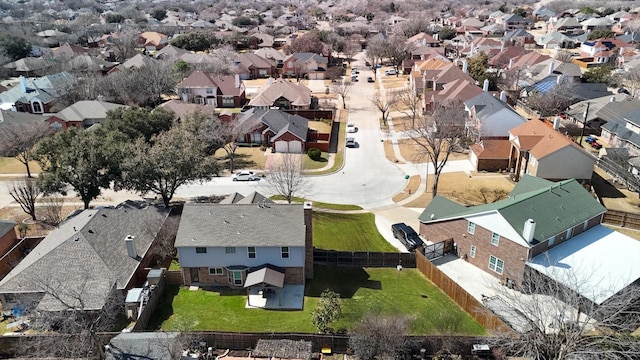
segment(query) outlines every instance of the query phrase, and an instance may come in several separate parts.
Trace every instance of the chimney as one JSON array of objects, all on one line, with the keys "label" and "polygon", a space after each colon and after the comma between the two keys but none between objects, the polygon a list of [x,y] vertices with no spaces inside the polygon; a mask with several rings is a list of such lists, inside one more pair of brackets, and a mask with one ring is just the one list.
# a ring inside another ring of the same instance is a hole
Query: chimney
[{"label": "chimney", "polygon": [[561,74],[557,76],[556,83],[559,84],[563,81],[562,80],[563,76]]},{"label": "chimney", "polygon": [[506,90],[505,92],[504,90],[500,92],[500,99],[502,102],[506,102],[507,96]]},{"label": "chimney", "polygon": [[560,117],[555,117],[553,123],[553,128],[554,130],[558,130],[560,126]]},{"label": "chimney", "polygon": [[615,96],[611,96],[610,98],[610,102],[616,102]]},{"label": "chimney", "polygon": [[241,83],[240,80],[239,74],[235,74],[234,76],[235,80],[235,86],[236,88],[240,88]]},{"label": "chimney", "polygon": [[624,51],[625,51],[624,47],[621,47],[620,50],[620,56],[624,56]]},{"label": "chimney", "polygon": [[467,73],[468,71],[468,65],[467,60],[463,60],[463,64],[462,69],[463,73]]},{"label": "chimney", "polygon": [[134,259],[138,259],[138,256],[135,249],[135,241],[134,243],[135,236],[129,235],[127,235],[125,239],[125,243],[127,250],[128,256],[129,256]]},{"label": "chimney", "polygon": [[313,256],[313,246],[312,223],[312,202],[306,201],[303,206],[305,230],[305,279],[313,279],[314,275]]},{"label": "chimney", "polygon": [[25,80],[24,76],[20,75],[19,80],[19,84],[22,92],[26,94],[27,93],[27,89],[26,78]]},{"label": "chimney", "polygon": [[514,60],[512,57],[509,61],[508,69],[511,70],[514,64]]},{"label": "chimney", "polygon": [[554,63],[552,60],[549,64],[548,75],[551,75],[553,73],[554,69]]},{"label": "chimney", "polygon": [[529,219],[525,222],[523,230],[523,237],[529,244],[533,241],[536,225],[535,221],[533,219]]},{"label": "chimney", "polygon": [[269,77],[268,81],[268,85],[270,86],[274,83],[274,79],[271,77]]},{"label": "chimney", "polygon": [[432,77],[432,90],[435,91],[437,90],[437,84],[434,77],[433,79]]},{"label": "chimney", "polygon": [[483,83],[483,90],[484,92],[488,92],[489,86],[489,80],[487,79],[485,79]]}]

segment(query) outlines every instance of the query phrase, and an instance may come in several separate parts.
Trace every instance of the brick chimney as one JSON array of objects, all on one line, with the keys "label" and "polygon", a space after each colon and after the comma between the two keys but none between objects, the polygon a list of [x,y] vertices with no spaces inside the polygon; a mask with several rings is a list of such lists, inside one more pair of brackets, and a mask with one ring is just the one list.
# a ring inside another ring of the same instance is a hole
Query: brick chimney
[{"label": "brick chimney", "polygon": [[304,214],[304,221],[306,229],[305,234],[305,279],[313,279],[314,275],[313,252],[313,246],[312,223],[312,202],[304,202],[303,208]]}]

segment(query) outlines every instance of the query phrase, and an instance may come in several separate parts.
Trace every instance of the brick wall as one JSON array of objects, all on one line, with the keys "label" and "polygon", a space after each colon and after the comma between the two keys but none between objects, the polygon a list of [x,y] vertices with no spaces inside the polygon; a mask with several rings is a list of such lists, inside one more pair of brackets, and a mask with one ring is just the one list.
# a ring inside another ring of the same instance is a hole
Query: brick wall
[{"label": "brick wall", "polygon": [[314,275],[313,260],[314,262],[313,249],[313,232],[312,227],[313,223],[312,210],[312,202],[305,202],[303,206],[304,208],[304,220],[306,228],[305,233],[305,279],[313,279]]},{"label": "brick wall", "polygon": [[305,272],[304,268],[300,267],[287,267],[289,268],[284,268],[285,270],[285,284],[304,284],[305,282]]},{"label": "brick wall", "polygon": [[478,162],[477,171],[495,171],[504,170],[508,168],[509,162],[508,158],[503,159],[479,159]]},{"label": "brick wall", "polygon": [[0,257],[1,257],[5,254],[12,248],[13,248],[18,241],[18,238],[16,233],[15,228],[14,228],[10,230],[5,234],[1,236],[0,237]]},{"label": "brick wall", "polygon": [[[420,234],[424,235],[429,241],[435,242],[439,242],[452,238],[457,246],[458,255],[462,257],[466,256],[467,261],[477,267],[498,278],[521,279],[524,273],[525,267],[525,260],[527,259],[528,249],[505,238],[501,237],[498,246],[491,245],[492,232],[483,228],[476,224],[474,234],[467,233],[468,221],[464,219],[455,220],[428,224],[421,223],[420,228]],[[498,274],[488,268],[489,262],[489,258],[492,255],[504,261],[504,270],[502,274]],[[476,256],[472,258],[470,254],[471,246],[476,246]]]},{"label": "brick wall", "polygon": [[28,252],[34,249],[45,237],[28,237],[22,239],[9,250],[4,256],[0,257],[0,280],[13,269],[18,262],[24,258]]}]

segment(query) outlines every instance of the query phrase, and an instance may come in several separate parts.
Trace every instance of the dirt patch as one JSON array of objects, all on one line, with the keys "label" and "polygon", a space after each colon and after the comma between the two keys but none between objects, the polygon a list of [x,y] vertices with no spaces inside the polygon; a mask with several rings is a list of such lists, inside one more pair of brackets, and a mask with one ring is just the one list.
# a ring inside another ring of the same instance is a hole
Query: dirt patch
[{"label": "dirt patch", "polygon": [[320,133],[331,133],[332,127],[330,122],[328,121],[320,121],[310,120],[308,124],[309,124],[309,128],[312,129],[316,130]]},{"label": "dirt patch", "polygon": [[418,175],[413,175],[415,176],[411,176],[407,185],[404,190],[400,193],[394,196],[392,199],[395,202],[399,202],[407,198],[418,189],[419,185],[420,187],[421,177]]},{"label": "dirt patch", "polygon": [[629,191],[628,189],[615,182],[614,178],[599,168],[596,168],[592,177],[592,185],[595,192],[601,200],[604,205],[607,209],[635,213],[640,213],[640,199],[637,193]]},{"label": "dirt patch", "polygon": [[[410,117],[406,115],[395,115],[392,120],[393,125],[395,131],[406,131],[410,130],[414,128],[414,121],[412,121],[411,117]],[[418,121],[418,118],[416,118],[415,123],[419,122]]]},{"label": "dirt patch", "polygon": [[[515,185],[510,179],[508,175],[485,173],[472,173],[471,178],[465,172],[453,172],[440,174],[440,179],[438,185],[438,194],[466,205],[476,205],[495,201],[497,197],[508,194],[513,189]],[[427,187],[427,193],[423,194],[417,199],[405,205],[407,207],[426,207],[433,197],[432,196],[433,175],[429,175]]]},{"label": "dirt patch", "polygon": [[[408,139],[401,139],[398,143],[402,157],[406,160],[415,163],[425,163],[430,161],[424,154],[423,148],[415,143],[414,140]],[[449,160],[459,160],[468,159],[469,155],[464,153],[455,152],[449,155]]]},{"label": "dirt patch", "polygon": [[[236,170],[247,169],[256,169],[261,170],[265,168],[267,156],[265,154],[267,150],[261,150],[262,147],[256,146],[254,147],[239,147],[236,151],[235,156],[234,167]],[[228,174],[229,165],[227,155],[224,149],[219,149],[215,154],[216,158],[220,161],[220,165],[222,169],[222,174]]]},{"label": "dirt patch", "polygon": [[393,89],[402,88],[408,86],[409,82],[408,80],[408,76],[400,75],[401,76],[396,76],[390,75],[392,76],[382,76],[382,85],[384,89]]}]

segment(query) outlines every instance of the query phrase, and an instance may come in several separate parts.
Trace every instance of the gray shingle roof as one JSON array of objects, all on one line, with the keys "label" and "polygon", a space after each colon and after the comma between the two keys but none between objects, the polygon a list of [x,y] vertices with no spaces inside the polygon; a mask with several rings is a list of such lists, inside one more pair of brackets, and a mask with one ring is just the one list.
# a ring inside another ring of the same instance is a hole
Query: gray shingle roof
[{"label": "gray shingle roof", "polygon": [[308,119],[298,115],[290,114],[275,109],[266,111],[261,118],[262,122],[268,126],[268,127],[276,134],[272,137],[276,139],[286,132],[290,132],[303,141],[306,141],[308,129]]},{"label": "gray shingle roof", "polygon": [[266,207],[260,207],[254,204],[186,204],[183,210],[175,244],[176,248],[202,246],[210,247],[243,246],[304,246],[305,240],[305,228],[303,213],[303,205],[293,204],[270,204]]},{"label": "gray shingle roof", "polygon": [[174,359],[176,355],[180,355],[183,349],[179,348],[178,333],[172,332],[151,332],[135,333],[132,332],[128,333],[122,333],[111,339],[109,345],[105,352],[105,360],[143,359],[166,360],[170,360]]},{"label": "gray shingle roof", "polygon": [[6,234],[11,230],[13,230],[16,224],[15,222],[8,220],[0,220],[0,237],[1,237]]},{"label": "gray shingle roof", "polygon": [[[113,287],[124,289],[140,264],[140,259],[129,258],[124,240],[127,235],[135,235],[135,249],[140,258],[145,256],[168,214],[167,210],[150,206],[144,209],[123,208],[113,209],[86,210],[64,223],[60,228],[53,231],[8,274],[0,282],[0,293],[12,293],[43,292],[43,285],[60,287],[60,293],[62,297],[72,292],[83,293],[84,309],[102,307],[107,296]],[[44,304],[51,310],[60,304],[57,300],[44,298]]]}]

